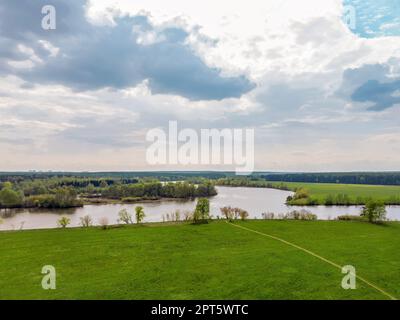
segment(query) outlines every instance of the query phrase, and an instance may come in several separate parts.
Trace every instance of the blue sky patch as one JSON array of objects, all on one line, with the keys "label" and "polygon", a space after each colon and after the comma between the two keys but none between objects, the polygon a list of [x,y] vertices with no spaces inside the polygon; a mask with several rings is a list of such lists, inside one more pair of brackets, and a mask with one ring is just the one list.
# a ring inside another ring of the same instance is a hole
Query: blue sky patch
[{"label": "blue sky patch", "polygon": [[365,38],[372,38],[388,36],[400,36],[400,0],[344,0],[344,11],[343,20],[355,34]]}]

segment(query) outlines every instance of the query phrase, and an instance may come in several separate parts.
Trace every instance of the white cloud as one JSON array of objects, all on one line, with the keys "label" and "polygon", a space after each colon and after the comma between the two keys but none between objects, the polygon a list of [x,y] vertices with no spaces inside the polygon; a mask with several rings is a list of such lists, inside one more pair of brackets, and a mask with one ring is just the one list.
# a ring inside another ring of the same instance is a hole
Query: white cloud
[{"label": "white cloud", "polygon": [[[222,127],[255,127],[257,144],[257,169],[274,170],[399,170],[399,143],[398,106],[376,113],[365,110],[372,103],[351,101],[351,93],[371,77],[379,81],[399,77],[400,37],[365,39],[359,38],[346,28],[340,17],[342,5],[340,0],[224,1],[207,0],[200,2],[172,0],[167,4],[159,0],[115,1],[97,0],[90,3],[89,16],[97,25],[114,25],[113,17],[124,12],[134,14],[146,12],[154,25],[150,30],[139,28],[131,30],[138,35],[137,41],[144,47],[163,41],[161,31],[167,26],[178,26],[190,33],[186,43],[210,67],[221,68],[224,76],[246,75],[257,84],[256,88],[238,98],[194,101],[173,93],[154,94],[147,78],[135,86],[121,89],[106,88],[76,92],[60,84],[42,85],[27,83],[15,77],[0,77],[0,144],[5,155],[0,162],[1,167],[12,169],[119,170],[147,169],[144,154],[144,137],[148,129],[167,125],[169,120],[178,120],[181,127],[205,128]],[[21,45],[20,52],[26,59],[7,61],[14,68],[30,68],[42,62],[34,49]],[[63,53],[49,41],[41,40],[39,44],[53,58]],[[362,67],[366,64],[373,65],[358,72],[357,76],[342,72]],[[392,97],[400,97],[399,92],[395,91]],[[27,159],[22,156],[28,152],[31,156]],[[385,64],[385,69],[376,65]]]}]

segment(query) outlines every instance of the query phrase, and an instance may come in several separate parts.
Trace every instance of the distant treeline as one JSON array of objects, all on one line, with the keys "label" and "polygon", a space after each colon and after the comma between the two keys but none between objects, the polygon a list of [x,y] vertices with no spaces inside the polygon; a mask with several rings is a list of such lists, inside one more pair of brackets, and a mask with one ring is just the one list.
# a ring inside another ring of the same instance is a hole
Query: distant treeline
[{"label": "distant treeline", "polygon": [[197,181],[203,179],[217,179],[230,176],[234,176],[235,172],[208,172],[194,171],[176,172],[170,171],[162,172],[164,171],[156,172],[39,172],[34,171],[30,172],[0,172],[0,182],[8,181],[13,183],[28,180],[45,180],[54,178],[59,179],[66,179],[71,178],[71,180],[77,180],[81,179],[88,180],[100,180],[98,179],[106,180],[111,184],[111,182],[117,180],[121,181],[142,180],[153,180],[155,179],[161,181],[177,181],[190,180]]},{"label": "distant treeline", "polygon": [[400,172],[382,172],[380,173],[304,173],[282,174],[261,174],[260,177],[268,181],[298,182],[311,183],[327,183],[350,184],[382,185],[400,185]]},{"label": "distant treeline", "polygon": [[[150,181],[154,180],[165,181],[189,181],[193,183],[201,183],[204,179],[215,180],[226,178],[236,178],[235,172],[191,171],[182,172],[176,171],[142,172],[33,172],[0,172],[0,183],[7,181],[14,183],[18,183],[28,180],[53,180],[58,183],[62,179],[63,186],[86,187],[89,183],[95,186],[102,181],[106,181],[108,185],[112,185],[117,181],[126,184],[135,183],[139,181]],[[288,182],[322,183],[359,184],[382,185],[400,185],[400,172],[371,172],[331,173],[284,173],[262,172],[256,172],[247,178],[251,180],[261,179],[273,182],[279,181]]]},{"label": "distant treeline", "polygon": [[239,187],[260,188],[268,188],[284,190],[288,191],[291,190],[286,184],[282,182],[280,183],[275,183],[277,182],[272,183],[264,180],[260,180],[262,179],[255,177],[249,178],[245,177],[235,178],[222,178],[215,181],[215,184],[219,186]]}]

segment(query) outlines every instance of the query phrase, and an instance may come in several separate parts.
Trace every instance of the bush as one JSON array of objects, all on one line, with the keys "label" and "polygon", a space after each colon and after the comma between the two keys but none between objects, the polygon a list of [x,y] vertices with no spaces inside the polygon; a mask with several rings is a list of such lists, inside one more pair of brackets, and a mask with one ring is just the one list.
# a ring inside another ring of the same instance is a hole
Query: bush
[{"label": "bush", "polygon": [[184,221],[189,221],[193,220],[193,213],[190,211],[186,211],[183,213]]},{"label": "bush", "polygon": [[129,212],[125,209],[121,209],[118,214],[119,218],[118,221],[119,223],[122,222],[126,224],[133,224],[132,215],[128,213]]},{"label": "bush", "polygon": [[351,215],[343,215],[339,216],[335,219],[342,221],[362,221],[365,219],[361,216]]},{"label": "bush", "polygon": [[232,221],[234,217],[233,208],[229,207],[224,207],[220,208],[220,210],[222,214],[225,218],[227,220]]},{"label": "bush", "polygon": [[194,222],[198,223],[199,222],[206,222],[209,218],[209,200],[206,198],[202,198],[198,199],[193,217]]},{"label": "bush", "polygon": [[222,214],[225,218],[226,219],[230,221],[236,220],[239,218],[243,221],[247,219],[249,215],[247,211],[240,208],[233,208],[229,206],[230,207],[226,207],[220,208],[220,210]]},{"label": "bush", "polygon": [[57,221],[59,227],[64,228],[66,228],[70,223],[70,218],[66,217],[61,217],[58,221],[58,223]]},{"label": "bush", "polygon": [[247,211],[246,210],[242,210],[242,208],[239,212],[239,215],[242,221],[246,220],[247,219],[249,215]]},{"label": "bush", "polygon": [[82,227],[86,228],[92,226],[92,218],[88,215],[84,215],[86,216],[80,217],[80,223]]},{"label": "bush", "polygon": [[302,210],[300,211],[294,210],[294,211],[287,213],[284,217],[284,219],[291,220],[299,220],[312,221],[317,220],[318,216],[306,210]]},{"label": "bush", "polygon": [[384,202],[381,201],[369,200],[363,208],[361,214],[361,216],[366,218],[369,222],[373,223],[380,222],[384,221],[386,218],[386,208]]},{"label": "bush", "polygon": [[104,217],[99,219],[99,223],[102,229],[105,230],[108,228],[109,222],[109,221],[107,217]]},{"label": "bush", "polygon": [[309,198],[309,191],[306,189],[302,188],[298,188],[296,191],[294,196],[293,199],[296,200]]},{"label": "bush", "polygon": [[138,206],[134,208],[136,209],[135,210],[136,220],[137,224],[140,224],[143,220],[145,216],[144,209],[142,206]]},{"label": "bush", "polygon": [[274,220],[275,216],[275,214],[273,213],[262,213],[261,215],[263,219],[268,220]]},{"label": "bush", "polygon": [[0,192],[0,205],[4,207],[9,208],[21,207],[23,203],[23,197],[19,192],[15,191],[8,186],[5,186]]}]

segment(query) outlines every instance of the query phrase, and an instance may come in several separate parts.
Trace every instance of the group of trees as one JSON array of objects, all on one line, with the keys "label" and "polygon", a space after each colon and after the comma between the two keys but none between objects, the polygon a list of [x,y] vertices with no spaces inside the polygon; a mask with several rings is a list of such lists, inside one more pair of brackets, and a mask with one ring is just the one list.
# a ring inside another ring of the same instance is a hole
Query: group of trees
[{"label": "group of trees", "polygon": [[141,181],[134,179],[111,179],[101,178],[97,179],[75,178],[70,177],[66,178],[53,177],[46,180],[41,179],[33,180],[24,180],[13,183],[8,181],[0,183],[0,208],[7,208],[29,207],[48,208],[64,208],[81,206],[83,202],[78,200],[79,198],[92,197],[99,197],[112,199],[116,199],[128,202],[142,200],[151,200],[163,198],[179,198],[186,199],[198,197],[207,197],[217,195],[214,185],[207,180],[203,180],[198,184],[187,182],[163,183],[149,179]]},{"label": "group of trees", "polygon": [[[119,217],[118,222],[120,223],[129,224],[133,224],[133,220],[132,216],[126,209],[122,209],[119,213]],[[142,206],[139,206],[135,207],[135,213],[136,223],[138,224],[142,223],[142,222],[145,217],[144,209]]]},{"label": "group of trees", "polygon": [[215,184],[220,186],[241,187],[267,188],[269,188],[289,191],[291,189],[284,183],[273,183],[265,181],[265,180],[258,177],[230,177],[228,178],[221,178],[215,181]]},{"label": "group of trees", "polygon": [[6,208],[23,207],[24,197],[21,191],[15,190],[13,188],[12,184],[9,182],[4,182],[2,188],[0,191],[0,207]]},{"label": "group of trees", "polygon": [[227,207],[220,208],[220,210],[223,216],[226,219],[230,221],[236,220],[240,218],[243,221],[247,219],[249,215],[247,211],[240,208],[233,208],[229,206]]},{"label": "group of trees", "polygon": [[0,208],[17,208],[21,207],[38,208],[65,208],[81,206],[82,204],[77,198],[77,194],[74,189],[65,187],[56,189],[50,194],[46,194],[34,195],[26,196],[22,190],[16,188],[12,183],[8,182],[4,182],[0,191]]},{"label": "group of trees", "polygon": [[358,173],[304,173],[282,174],[261,174],[260,177],[266,180],[271,181],[297,182],[314,183],[331,183],[354,184],[383,185],[400,185],[400,172],[365,173],[360,172]]},{"label": "group of trees", "polygon": [[217,194],[215,187],[209,182],[197,185],[186,182],[169,183],[163,184],[159,182],[146,182],[142,183],[130,184],[125,185],[121,184],[115,184],[103,190],[101,195],[106,198],[119,199],[128,198],[183,198],[185,199],[189,198],[213,196]]}]

